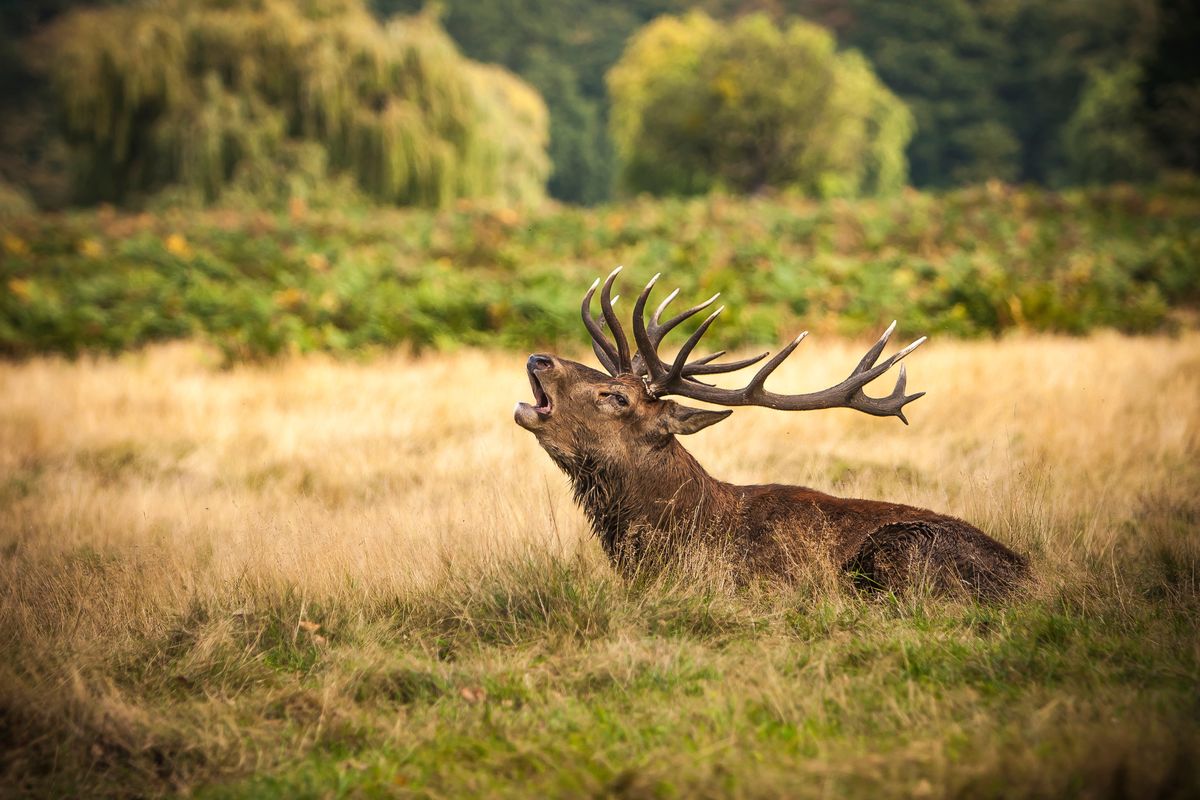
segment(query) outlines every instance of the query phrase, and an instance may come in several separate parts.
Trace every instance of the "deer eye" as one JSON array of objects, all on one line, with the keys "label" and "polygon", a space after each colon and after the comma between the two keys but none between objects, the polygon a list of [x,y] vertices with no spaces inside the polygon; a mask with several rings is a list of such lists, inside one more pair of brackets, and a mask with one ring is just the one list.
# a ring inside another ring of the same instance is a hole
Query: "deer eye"
[{"label": "deer eye", "polygon": [[599,397],[611,397],[618,406],[623,407],[628,407],[629,401],[627,397],[620,393],[616,392],[601,392]]}]

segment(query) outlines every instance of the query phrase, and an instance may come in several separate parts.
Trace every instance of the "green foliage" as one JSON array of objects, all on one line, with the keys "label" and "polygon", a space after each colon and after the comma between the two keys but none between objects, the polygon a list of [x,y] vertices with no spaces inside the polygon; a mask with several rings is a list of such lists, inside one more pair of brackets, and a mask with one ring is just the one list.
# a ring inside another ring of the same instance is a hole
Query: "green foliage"
[{"label": "green foliage", "polygon": [[[332,175],[347,174],[360,191],[379,201],[403,205],[443,206],[460,197],[496,198],[510,203],[538,200],[548,171],[546,111],[535,91],[503,70],[466,61],[430,16],[425,15],[378,24],[358,0],[315,0],[303,3],[266,0],[245,4],[208,0],[198,3],[175,0],[158,4],[76,11],[61,19],[52,35],[59,54],[51,68],[66,130],[77,155],[79,199],[127,201],[176,186],[208,202],[238,191],[273,205],[288,199],[293,188],[312,196]],[[300,175],[300,188],[287,178]]]},{"label": "green foliage", "polygon": [[[909,107],[917,126],[905,153],[914,186],[947,187],[992,179],[1058,184],[1079,179],[1081,157],[1070,152],[1087,104],[1096,103],[1097,77],[1141,72],[1135,106],[1110,117],[1110,146],[1145,138],[1147,157],[1134,172],[1143,174],[1147,163],[1196,172],[1200,147],[1200,69],[1193,53],[1199,14],[1188,0],[1005,0],[1001,3],[957,0],[773,0],[618,0],[601,4],[587,0],[441,0],[362,0],[384,19],[394,12],[415,13],[428,4],[468,58],[500,64],[519,75],[545,97],[550,118],[532,132],[509,125],[492,125],[521,150],[510,173],[521,177],[484,192],[525,192],[511,186],[537,186],[548,173],[548,191],[557,198],[591,205],[611,196],[616,174],[604,77],[637,29],[664,13],[679,14],[697,8],[727,22],[766,9],[782,26],[799,17],[832,29],[841,46],[860,50],[880,80]],[[55,64],[43,35],[17,46],[17,40],[74,6],[129,6],[128,0],[31,0],[0,11],[0,159],[0,179],[22,186],[44,208],[67,204],[64,151],[39,72]],[[247,200],[277,190],[330,204],[353,198],[354,181],[401,186],[402,175],[380,169],[379,149],[428,133],[391,118],[351,155],[312,157],[291,151],[294,136],[311,143],[311,132],[289,124],[275,160],[262,160],[224,181],[222,191]],[[205,122],[203,150],[211,155],[213,141],[233,137],[227,148],[271,145],[276,136],[258,103],[214,94],[203,99],[222,109]],[[431,146],[420,158],[421,171],[434,185],[421,193],[421,203],[435,203],[456,180],[446,171],[444,142],[455,152],[464,146],[461,137],[432,123]],[[246,18],[285,5],[335,18],[359,5],[256,0],[239,8]],[[76,183],[88,189],[76,198],[116,197],[105,186],[114,179],[84,162]],[[436,61],[444,56],[434,33],[424,53]],[[349,172],[355,180],[331,187],[325,175]],[[138,177],[162,172],[158,162],[137,167]],[[321,23],[319,34],[337,37],[337,25]],[[193,172],[221,176],[202,160]],[[224,86],[228,95],[241,95],[242,83]],[[465,154],[467,172],[481,165]],[[284,39],[274,31],[259,42]],[[493,162],[502,144],[481,162]],[[543,162],[547,145],[553,167]],[[338,83],[326,75],[321,85]],[[475,92],[481,107],[489,101]]]},{"label": "green foliage", "polygon": [[1137,333],[1171,328],[1171,307],[1200,302],[1200,193],[1191,182],[1147,193],[1125,188],[1059,194],[993,185],[935,197],[912,192],[887,200],[818,204],[796,198],[736,200],[719,195],[687,201],[645,201],[593,210],[564,209],[527,214],[467,207],[456,212],[378,211],[361,217],[302,211],[283,216],[231,211],[125,216],[108,213],[0,218],[0,352],[14,357],[43,352],[118,352],[163,339],[200,337],[216,344],[231,362],[294,351],[358,352],[387,346],[450,347],[460,344],[531,348],[585,342],[577,314],[579,296],[590,280],[621,262],[643,277],[660,270],[690,298],[723,291],[732,317],[709,334],[720,345],[774,344],[802,327],[853,334],[875,331],[895,317],[919,333],[977,336],[1014,328],[1079,333],[1101,326]]},{"label": "green foliage", "polygon": [[551,196],[565,200],[585,204],[594,204],[609,198],[613,181],[613,158],[603,119],[603,106],[600,101],[583,95],[575,78],[541,50],[535,50],[529,55],[522,73],[542,94],[550,109],[550,156],[554,166],[547,188]]},{"label": "green foliage", "polygon": [[1171,168],[1200,172],[1200,60],[1197,56],[1196,42],[1200,40],[1200,6],[1190,0],[1159,0],[1156,4],[1157,29],[1154,43],[1141,68],[1146,78],[1141,86],[1150,130],[1156,149]]},{"label": "green foliage", "polygon": [[1003,55],[1003,42],[996,31],[987,29],[975,5],[965,0],[930,0],[917,4],[896,0],[847,0],[844,15],[823,14],[820,2],[801,3],[800,12],[836,24],[839,37],[846,45],[858,48],[868,56],[881,79],[909,105],[916,120],[916,133],[908,150],[913,182],[919,185],[946,186],[997,178],[1007,180],[1018,178],[1020,145],[1005,118],[996,87],[998,61]]},{"label": "green foliage", "polygon": [[981,17],[990,28],[1001,32],[1004,46],[993,64],[997,90],[1005,100],[1004,116],[1021,144],[1021,168],[1017,178],[1048,183],[1060,182],[1069,156],[1062,145],[1064,128],[1078,111],[1094,74],[1115,73],[1134,65],[1144,57],[1153,37],[1155,11],[1153,3],[1136,0],[1097,0],[1045,3],[1034,0],[1022,0],[1009,4],[985,4],[980,7]]},{"label": "green foliage", "polygon": [[1063,132],[1068,181],[1074,183],[1105,183],[1119,181],[1143,181],[1154,175],[1156,166],[1150,140],[1137,118],[1137,111],[1140,100],[1138,89],[1139,73],[1133,66],[1127,65],[1115,72],[1100,71],[1093,75],[1074,114],[1064,127]]},{"label": "green foliage", "polygon": [[[766,9],[781,25],[800,17],[833,30],[841,46],[859,50],[883,83],[910,108],[917,127],[905,153],[914,185],[944,187],[995,179],[1058,185],[1079,175],[1079,156],[1071,154],[1068,129],[1087,113],[1080,104],[1095,101],[1096,75],[1142,74],[1135,106],[1117,115],[1122,127],[1110,130],[1113,141],[1142,139],[1148,132],[1148,161],[1171,169],[1200,170],[1200,71],[1193,41],[1200,35],[1200,14],[1189,0],[365,0],[378,15],[419,12],[426,4],[438,17],[467,57],[499,64],[520,75],[543,95],[549,108],[549,154],[552,168],[547,189],[555,198],[592,205],[609,197],[616,179],[604,78],[633,34],[661,14],[681,14],[695,7],[725,21]],[[53,61],[45,55],[58,50],[40,36],[17,47],[15,38],[36,34],[38,26],[73,6],[130,6],[130,0],[28,0],[0,10],[0,179],[23,186],[44,207],[61,207],[70,195],[65,190],[62,145],[35,68]],[[314,203],[329,171],[347,171],[346,161],[325,157],[323,171],[283,182]],[[531,143],[546,138],[545,122],[535,136],[514,135],[526,154],[519,164],[542,159],[541,149]],[[227,127],[258,126],[259,118],[252,103],[238,109]],[[358,4],[308,4],[305,9],[335,16]],[[516,185],[536,184],[551,168],[545,164],[523,173]],[[415,133],[392,119],[389,143]],[[233,190],[240,197],[253,197],[262,175]],[[427,157],[425,170],[442,169],[445,153]],[[282,148],[280,160],[318,164]],[[328,192],[330,204],[345,200],[344,186]],[[462,143],[435,125],[455,149]],[[259,163],[254,171],[270,173],[272,165]],[[385,172],[381,182],[396,182],[400,178]],[[281,166],[267,180],[276,187]],[[261,10],[264,0],[247,4]]]},{"label": "green foliage", "polygon": [[0,218],[28,214],[33,212],[34,206],[27,193],[20,188],[0,180]]},{"label": "green foliage", "polygon": [[912,130],[907,109],[876,80],[867,63],[855,53],[837,53],[833,38],[820,27],[797,21],[780,30],[765,15],[750,15],[725,28],[706,15],[697,12],[682,18],[662,17],[638,33],[608,76],[613,103],[612,130],[624,186],[631,191],[692,194],[717,189],[745,192],[769,188],[792,188],[814,196],[847,196],[893,192],[905,183],[907,166],[902,153]]},{"label": "green foliage", "polygon": [[[1024,0],[982,3],[969,0],[776,0],[768,4],[755,0],[619,0],[602,4],[572,0],[505,0],[487,3],[445,0],[445,25],[469,56],[505,64],[539,87],[551,107],[555,172],[551,189],[558,198],[586,202],[606,196],[613,171],[594,120],[603,121],[605,98],[601,77],[616,62],[627,37],[659,14],[681,14],[696,7],[725,22],[765,9],[782,25],[798,16],[834,30],[840,45],[860,50],[884,84],[909,106],[917,126],[907,150],[911,180],[918,186],[953,186],[993,179],[1046,183],[1071,180],[1070,155],[1063,146],[1064,128],[1077,113],[1092,74],[1139,67],[1146,76],[1136,114],[1138,125],[1151,128],[1154,155],[1173,167],[1195,170],[1200,77],[1193,54],[1198,20],[1195,4],[1182,0],[1099,0],[1095,2]],[[374,0],[377,9],[419,8],[423,0]]]},{"label": "green foliage", "polygon": [[[677,12],[690,5],[683,0],[623,0],[601,4],[587,0],[490,0],[484,4],[473,0],[444,0],[437,4],[444,26],[467,55],[478,60],[499,63],[521,75],[544,96],[550,111],[550,156],[554,166],[548,188],[551,196],[571,202],[593,204],[609,198],[613,189],[615,166],[606,127],[607,99],[603,76],[621,54],[627,38],[639,27],[662,13]],[[427,5],[426,0],[372,0],[378,13],[413,12]]]},{"label": "green foliage", "polygon": [[[1194,151],[1196,101],[1197,72],[1191,57],[1197,17],[1187,0],[1093,0],[976,2],[969,0],[781,0],[768,6],[780,20],[796,14],[831,28],[841,44],[862,50],[883,82],[911,108],[918,128],[908,150],[912,179],[917,186],[951,186],[993,178],[1051,184],[1072,180],[1071,155],[1063,145],[1065,128],[1077,113],[1095,73],[1115,74],[1148,65],[1149,91],[1158,97],[1161,113],[1139,100],[1132,114],[1123,115],[1117,137],[1138,138],[1150,114],[1162,122],[1157,150]],[[709,0],[701,5],[724,18],[764,7],[754,0]]]}]

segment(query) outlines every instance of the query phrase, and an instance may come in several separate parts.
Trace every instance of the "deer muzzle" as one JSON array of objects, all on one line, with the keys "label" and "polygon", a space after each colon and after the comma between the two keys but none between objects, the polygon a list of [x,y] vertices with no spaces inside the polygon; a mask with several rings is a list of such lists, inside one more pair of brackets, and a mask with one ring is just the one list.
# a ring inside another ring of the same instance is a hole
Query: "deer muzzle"
[{"label": "deer muzzle", "polygon": [[538,354],[530,355],[527,364],[527,372],[534,397],[535,406],[525,402],[518,402],[514,410],[514,420],[521,426],[531,431],[542,422],[550,417],[552,410],[552,400],[542,384],[539,374],[554,369],[554,362],[550,357]]}]

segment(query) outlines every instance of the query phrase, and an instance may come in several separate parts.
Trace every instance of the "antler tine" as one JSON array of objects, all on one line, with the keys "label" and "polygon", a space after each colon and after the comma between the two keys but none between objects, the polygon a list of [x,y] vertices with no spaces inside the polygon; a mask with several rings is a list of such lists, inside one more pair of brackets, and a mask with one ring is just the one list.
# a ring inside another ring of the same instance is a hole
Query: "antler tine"
[{"label": "antler tine", "polygon": [[581,315],[585,326],[591,337],[593,350],[600,362],[611,375],[619,375],[618,362],[618,353],[611,343],[607,340],[599,323],[591,314],[590,309],[592,300],[601,279],[597,278],[585,294],[581,308]]},{"label": "antler tine", "polygon": [[874,400],[880,403],[886,403],[895,406],[895,414],[905,425],[909,424],[902,410],[904,405],[926,395],[923,391],[907,397],[904,394],[906,383],[906,365],[901,363],[896,384],[893,390],[887,397],[875,399],[864,396],[866,400]]},{"label": "antler tine", "polygon": [[614,376],[620,373],[614,361],[610,360],[609,355],[593,340],[592,347],[593,351],[597,358],[609,373]]},{"label": "antler tine", "polygon": [[785,346],[757,371],[746,387],[747,394],[752,395],[762,392],[767,377],[792,354],[809,333],[805,330]]},{"label": "antler tine", "polygon": [[[854,398],[854,404],[847,406],[879,416],[896,416],[906,425],[910,424],[903,412],[903,406],[925,395],[925,392],[919,392],[908,396],[904,394],[907,378],[905,365],[901,364],[896,384],[891,393],[884,397],[876,398],[868,396],[859,388]],[[906,348],[910,353],[911,349]]]},{"label": "antler tine", "polygon": [[[638,348],[638,354],[634,361],[635,372],[643,374],[653,382],[659,380],[670,370],[657,354],[657,348],[669,331],[708,306],[719,297],[719,293],[703,303],[683,311],[664,324],[659,321],[661,314],[678,293],[678,289],[674,290],[658,307],[652,316],[649,329],[645,320],[645,306],[650,294],[660,275],[656,274],[647,284],[635,304],[633,314],[634,337]],[[758,362],[768,354],[721,364],[711,363],[725,354],[724,350],[684,364],[681,374],[685,379],[697,375],[718,374],[735,371]]]},{"label": "antler tine", "polygon": [[666,334],[683,322],[708,307],[720,297],[720,292],[716,293],[707,300],[680,313],[665,323],[659,323],[658,319],[667,304],[678,292],[677,289],[664,303],[659,306],[651,320],[650,327],[650,333],[651,339],[655,346],[661,343]]},{"label": "antler tine", "polygon": [[724,355],[727,351],[723,350],[695,359],[691,362],[691,365],[703,365],[708,364]]},{"label": "antler tine", "polygon": [[770,352],[765,352],[756,356],[730,362],[714,364],[710,362],[724,354],[724,351],[693,361],[684,367],[683,376],[720,374],[739,370],[757,363],[767,356]]},{"label": "antler tine", "polygon": [[[652,341],[646,327],[644,316],[645,305],[653,288],[661,273],[655,275],[646,285],[634,305],[632,321],[635,341],[643,370],[651,380],[659,379],[666,371],[665,366],[657,356],[656,343]],[[661,304],[655,314],[651,324],[655,324],[659,314],[666,305],[678,293],[677,289]],[[635,368],[635,372],[643,371]]]},{"label": "antler tine", "polygon": [[687,364],[687,360],[691,352],[715,320],[724,310],[724,305],[712,313],[701,323],[684,344],[677,354],[668,373],[662,378],[662,383],[669,386],[683,377],[683,372]]},{"label": "antler tine", "polygon": [[[782,410],[810,410],[838,407],[847,407],[877,416],[895,416],[908,424],[902,408],[925,394],[904,395],[907,377],[903,364],[894,389],[885,397],[870,397],[863,392],[863,387],[877,378],[926,341],[926,337],[921,337],[880,363],[876,364],[897,324],[893,322],[881,337],[865,354],[847,378],[832,387],[812,393],[793,395],[776,394],[763,388],[767,377],[793,352],[808,333],[803,333],[783,348],[759,369],[747,385],[740,389],[724,389],[703,384],[684,376],[678,357],[670,373],[652,385],[652,392],[657,395],[671,394],[728,406],[756,405]],[[700,328],[705,329],[715,316],[714,313]],[[689,351],[694,342],[690,339],[685,349]]]},{"label": "antler tine", "polygon": [[667,307],[678,295],[680,290],[677,288],[670,292],[668,296],[664,299],[656,309],[651,319],[651,324],[657,328],[660,323],[660,317]]},{"label": "antler tine", "polygon": [[892,322],[879,339],[867,352],[860,361],[855,370],[855,373],[864,370],[873,366],[882,352],[896,327],[898,321],[894,320]]},{"label": "antler tine", "polygon": [[632,371],[632,366],[628,343],[621,325],[612,307],[611,289],[616,277],[624,267],[618,266],[609,275],[605,281],[601,290],[600,300],[602,313],[607,324],[614,337],[616,345],[616,358],[618,370],[613,375]]},{"label": "antler tine", "polygon": [[[892,366],[910,353],[926,341],[927,337],[922,336],[880,364],[867,368],[863,368],[867,363],[866,356],[846,380],[854,383],[860,388],[886,372]],[[878,342],[876,347],[883,348]]]}]

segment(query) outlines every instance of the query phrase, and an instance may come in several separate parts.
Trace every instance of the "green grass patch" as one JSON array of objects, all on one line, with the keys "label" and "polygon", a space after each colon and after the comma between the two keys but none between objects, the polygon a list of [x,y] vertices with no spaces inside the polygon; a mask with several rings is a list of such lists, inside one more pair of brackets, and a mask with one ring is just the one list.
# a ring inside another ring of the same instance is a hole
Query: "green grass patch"
[{"label": "green grass patch", "polygon": [[[1178,796],[1200,789],[1200,775],[1185,754],[1197,741],[1198,619],[1184,606],[1164,606],[1102,584],[1086,611],[1053,589],[1008,607],[859,596],[850,591],[752,587],[730,593],[678,584],[650,588],[619,581],[593,564],[520,559],[410,593],[398,602],[356,603],[346,597],[307,598],[286,587],[216,601],[199,599],[161,632],[82,659],[73,689],[50,697],[27,656],[8,675],[3,717],[9,742],[20,740],[23,761],[8,762],[8,776],[34,796],[83,788],[113,796],[186,790],[203,797],[444,795],[823,796],[830,794],[1003,796],[1008,794]],[[88,568],[100,575],[123,568],[116,561],[92,559]]]}]

